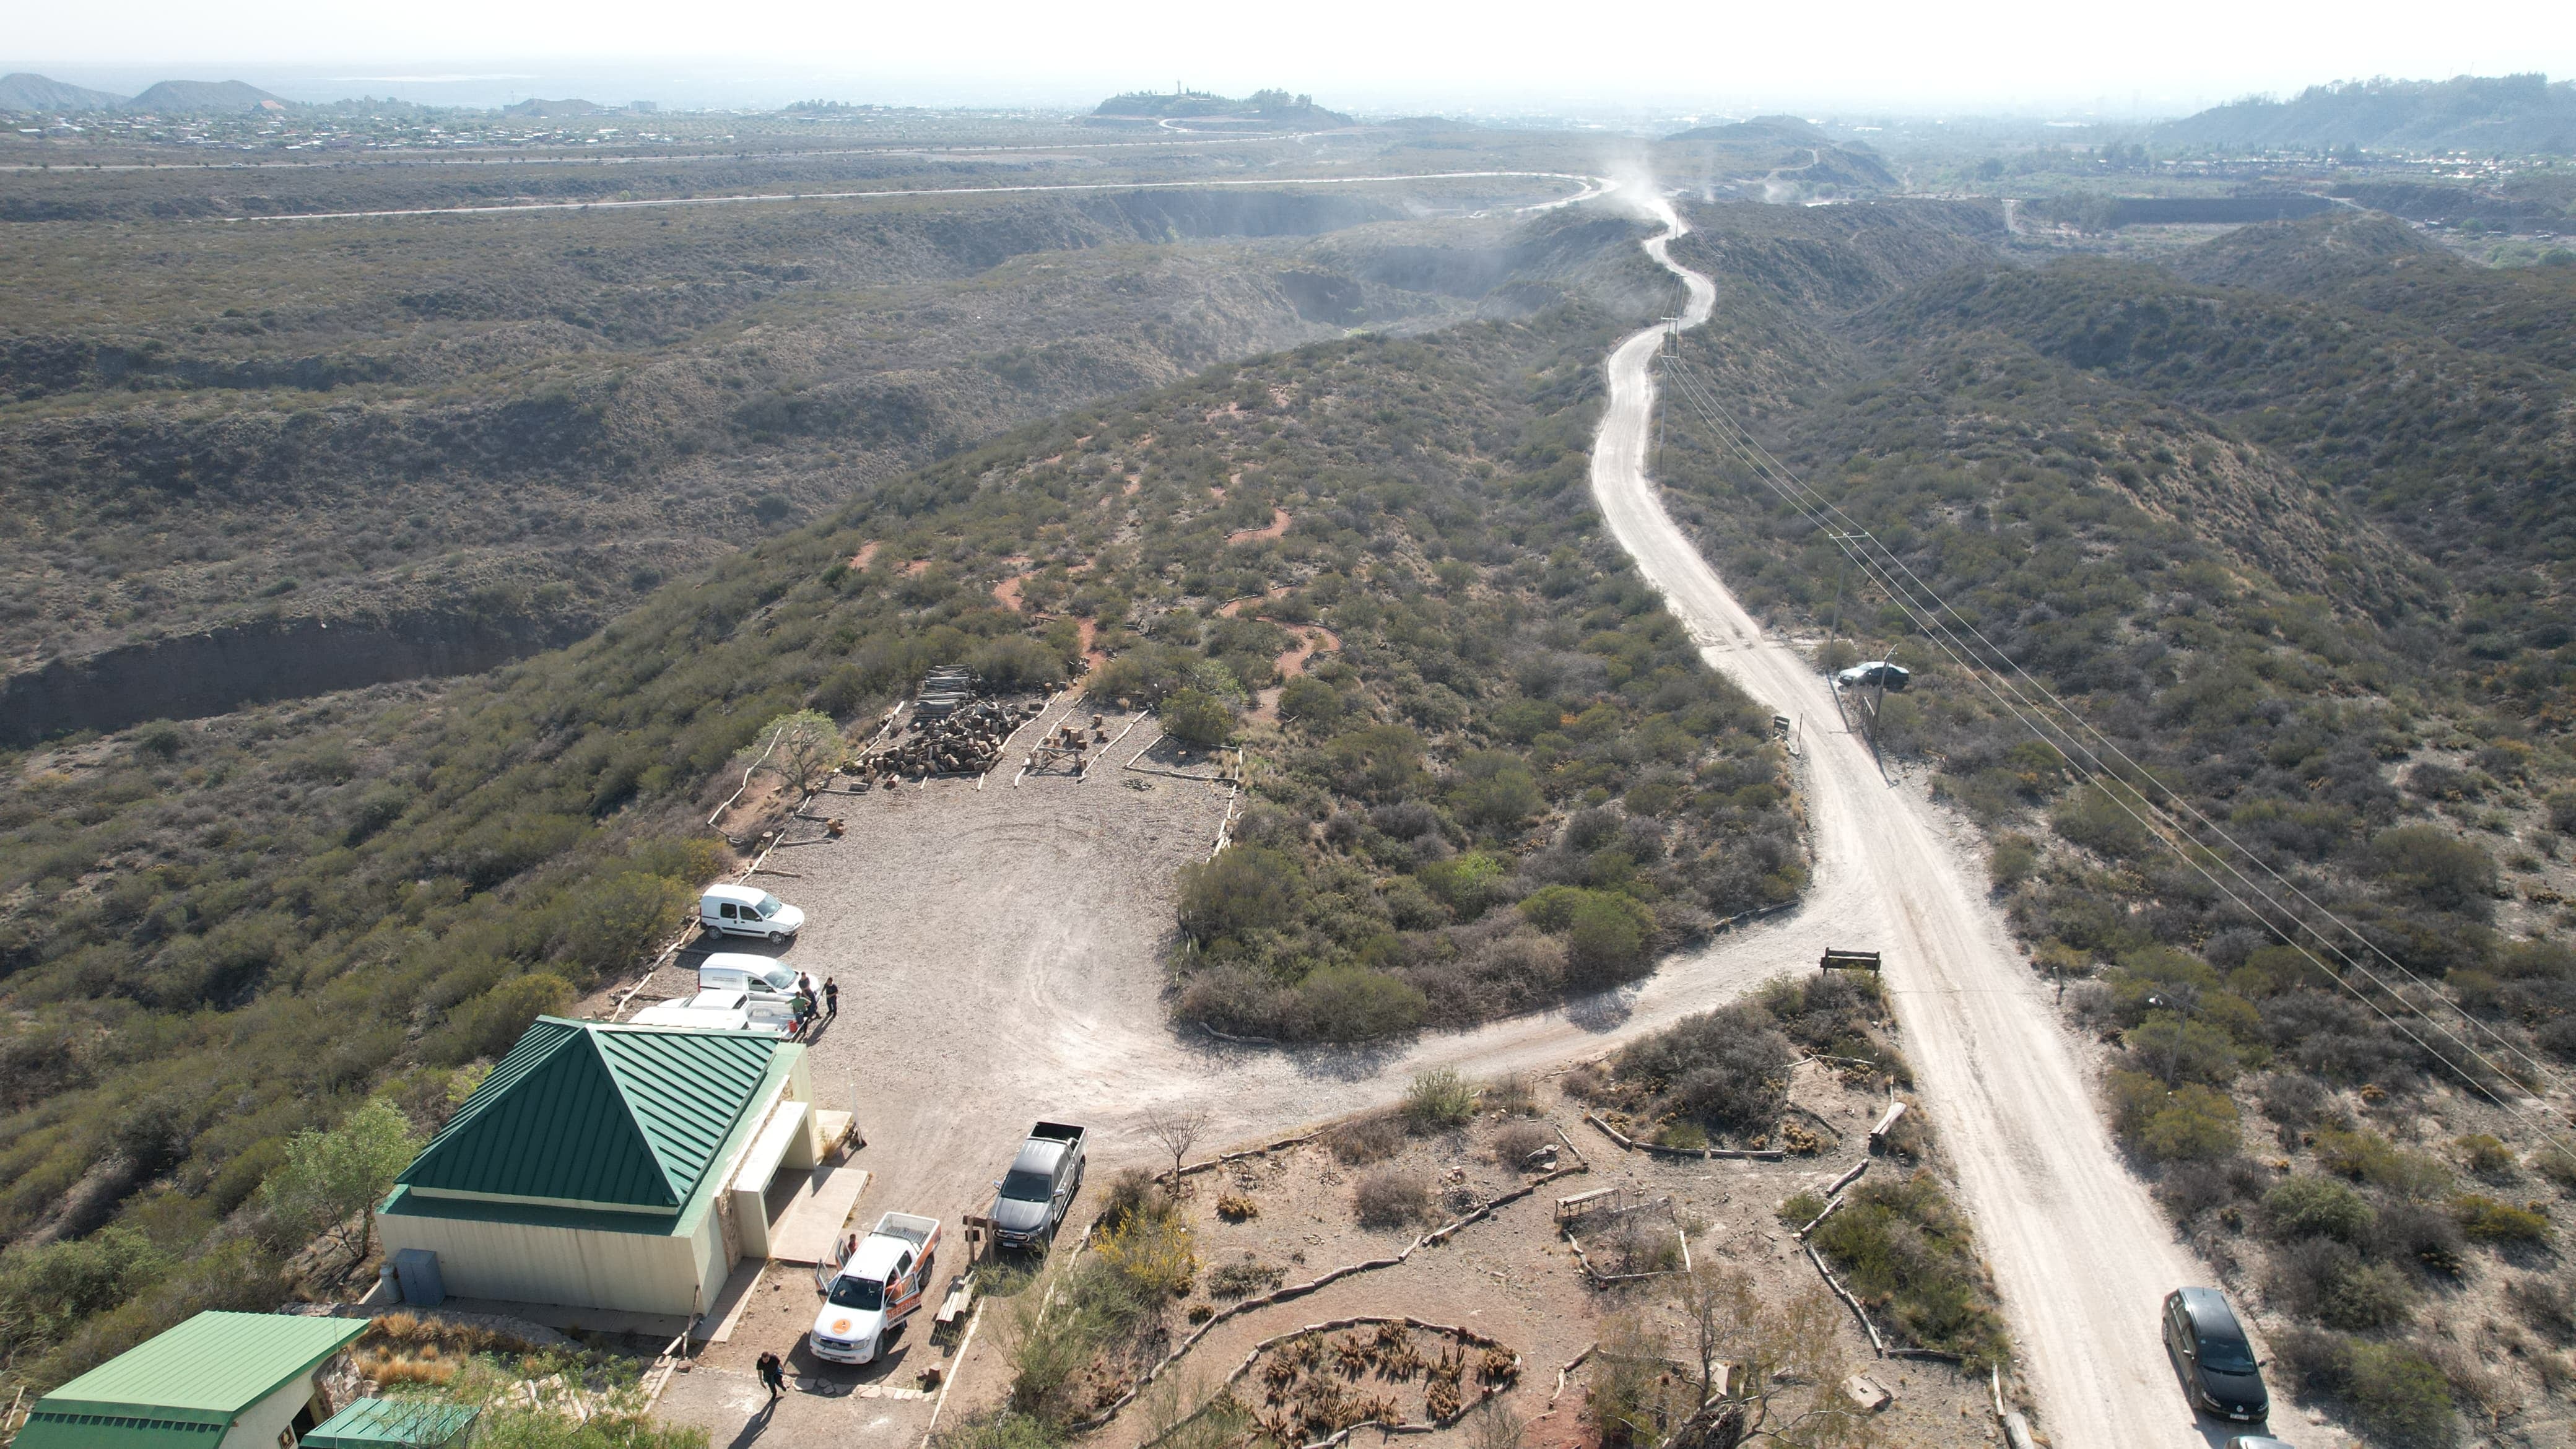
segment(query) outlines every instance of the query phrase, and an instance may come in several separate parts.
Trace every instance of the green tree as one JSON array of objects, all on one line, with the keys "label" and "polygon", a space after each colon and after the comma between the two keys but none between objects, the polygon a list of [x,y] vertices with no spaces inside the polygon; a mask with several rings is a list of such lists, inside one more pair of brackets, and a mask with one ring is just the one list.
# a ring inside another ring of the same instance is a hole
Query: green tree
[{"label": "green tree", "polygon": [[779,779],[791,795],[800,799],[842,762],[848,751],[840,727],[831,717],[816,710],[806,709],[776,716],[767,723],[737,759],[746,767]]},{"label": "green tree", "polygon": [[1186,743],[1211,748],[1222,743],[1233,733],[1234,719],[1232,711],[1214,696],[1195,687],[1185,687],[1170,694],[1161,707],[1162,724],[1166,733]]},{"label": "green tree", "polygon": [[285,1145],[283,1164],[264,1182],[262,1192],[272,1223],[283,1231],[303,1236],[340,1235],[353,1214],[360,1216],[361,1234],[356,1256],[362,1259],[372,1248],[373,1209],[422,1146],[408,1118],[386,1098],[373,1097],[331,1132],[301,1131]]}]

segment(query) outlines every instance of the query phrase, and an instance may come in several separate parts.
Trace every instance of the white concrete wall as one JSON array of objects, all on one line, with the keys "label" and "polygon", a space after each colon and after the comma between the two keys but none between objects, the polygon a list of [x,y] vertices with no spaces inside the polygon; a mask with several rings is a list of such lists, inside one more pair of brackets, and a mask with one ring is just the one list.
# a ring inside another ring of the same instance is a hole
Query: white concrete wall
[{"label": "white concrete wall", "polygon": [[238,1416],[223,1438],[220,1449],[279,1449],[279,1435],[289,1427],[296,1416],[313,1398],[316,1389],[311,1374],[298,1377]]},{"label": "white concrete wall", "polygon": [[[377,1220],[389,1254],[404,1247],[437,1251],[444,1286],[452,1296],[683,1315],[702,1309],[700,1269],[706,1257],[703,1243],[687,1238],[385,1213]],[[697,1239],[710,1238],[712,1223],[703,1223]],[[703,1297],[711,1300],[718,1286],[707,1286]]]}]

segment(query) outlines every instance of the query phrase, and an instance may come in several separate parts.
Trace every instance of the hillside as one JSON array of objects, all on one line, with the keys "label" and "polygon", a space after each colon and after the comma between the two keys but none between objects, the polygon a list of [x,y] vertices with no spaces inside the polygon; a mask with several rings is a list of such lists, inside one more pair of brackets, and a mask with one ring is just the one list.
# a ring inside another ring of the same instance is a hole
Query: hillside
[{"label": "hillside", "polygon": [[[263,1256],[256,1188],[282,1137],[380,1088],[434,1119],[456,1068],[499,1052],[530,1016],[629,969],[723,852],[701,825],[727,760],[772,715],[804,706],[863,721],[940,662],[965,661],[1002,684],[1040,685],[1094,662],[1097,689],[1186,708],[1259,709],[1245,724],[1262,780],[1209,908],[1183,892],[1180,1015],[1266,1035],[1356,1041],[1523,1008],[1633,976],[1717,918],[1794,897],[1806,867],[1767,713],[1720,681],[1597,532],[1582,481],[1602,345],[1626,319],[1570,303],[1522,321],[1469,324],[1427,339],[1327,342],[1038,426],[924,469],[660,590],[596,637],[436,695],[400,687],[189,726],[165,724],[16,760],[0,805],[0,1110],[0,1229],[21,1251],[110,1223],[141,1229],[170,1256],[165,1272],[98,1303],[106,1316],[21,1337],[6,1350],[46,1382],[249,1278]],[[1310,625],[1329,629],[1334,650],[1290,684],[1276,664]],[[1546,891],[1547,913],[1503,908]]]},{"label": "hillside", "polygon": [[2416,154],[2464,151],[2474,155],[2576,154],[2576,81],[2551,84],[2543,74],[2496,77],[2461,76],[2445,81],[2352,81],[2310,88],[2287,102],[2258,97],[2224,105],[2154,128],[2155,143],[2161,147],[2205,147],[2226,151],[2361,149]]},{"label": "hillside", "polygon": [[[1978,263],[1891,288],[1744,288],[1685,354],[1791,469],[1991,642],[2207,821],[2187,829],[2209,874],[2164,849],[2116,793],[2089,783],[1753,474],[1694,413],[1676,412],[1666,454],[1678,517],[1697,527],[1748,605],[1804,635],[1840,634],[1839,660],[1892,654],[1914,669],[1913,689],[1887,698],[1881,742],[1985,834],[1994,890],[2039,970],[2064,981],[2071,1024],[2110,1047],[2101,1088],[2114,1126],[2177,1223],[2240,1301],[2272,1317],[2279,1374],[2300,1400],[2347,1416],[2371,1443],[2446,1442],[2458,1414],[2494,1414],[2544,1437],[2565,1421],[2550,1368],[2463,1347],[2450,1325],[2483,1313],[2493,1333],[2566,1342],[2565,1324],[2524,1297],[2555,1270],[2480,1213],[2506,1191],[2536,1214],[2566,1212],[2576,1164],[2504,1103],[2561,1090],[2576,1061],[2576,959],[2563,946],[2576,769],[2563,681],[2564,372],[2532,359],[2499,315],[2523,304],[2377,220],[2248,227],[2183,258],[2184,270],[2233,284],[2201,288],[2139,263],[2079,260],[2029,270]],[[2445,1025],[2396,1030],[2399,996],[2355,973],[2349,990],[2282,945],[2283,915],[2257,916],[2219,861],[2295,884],[2313,921]],[[1830,273],[1850,242],[1832,222],[1704,210],[1691,244],[1706,258],[1788,249]],[[2327,1248],[2292,1206],[2325,1196],[2373,1225]],[[2408,1375],[2404,1392],[2354,1377],[2362,1361]],[[1787,350],[1822,364],[1792,373],[1772,359]]]},{"label": "hillside", "polygon": [[128,104],[125,97],[53,80],[42,75],[20,72],[0,76],[0,111],[39,112],[71,112],[117,109]]},{"label": "hillside", "polygon": [[[1413,328],[1471,313],[1514,274],[1551,264],[1502,244],[1503,223],[1403,223],[1394,202],[1359,191],[1232,189],[815,209],[573,213],[390,234],[367,222],[178,231],[70,222],[0,228],[0,252],[29,279],[87,273],[90,303],[29,301],[0,326],[0,493],[11,519],[0,527],[0,741],[220,711],[240,702],[489,666],[581,635],[676,573],[810,517],[852,491],[1024,420],[1354,326]],[[1536,274],[1495,307],[1526,312],[1557,294]]]}]

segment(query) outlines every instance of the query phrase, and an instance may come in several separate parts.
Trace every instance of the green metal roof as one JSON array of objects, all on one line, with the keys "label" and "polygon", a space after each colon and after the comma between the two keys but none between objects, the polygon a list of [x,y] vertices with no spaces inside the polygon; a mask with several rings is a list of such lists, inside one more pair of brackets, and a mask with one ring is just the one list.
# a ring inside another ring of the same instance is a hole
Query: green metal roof
[{"label": "green metal roof", "polygon": [[[310,1370],[366,1331],[366,1320],[211,1311],[202,1313],[57,1388],[36,1403],[37,1414],[224,1426],[240,1413]],[[73,1442],[87,1444],[128,1443],[126,1439],[85,1437]],[[140,1431],[92,1426],[119,1434]]]},{"label": "green metal roof", "polygon": [[301,1437],[303,1449],[384,1449],[388,1445],[406,1449],[437,1449],[458,1437],[477,1415],[477,1410],[463,1405],[416,1399],[359,1398]]},{"label": "green metal roof", "polygon": [[11,1443],[11,1449],[218,1449],[227,1430],[226,1425],[141,1418],[125,1415],[99,1415],[46,1409],[40,1406],[32,1412]]},{"label": "green metal roof", "polygon": [[751,1034],[639,1027],[540,1017],[398,1180],[419,1192],[672,1212],[688,1201],[740,1117],[756,1102],[779,1042]]}]

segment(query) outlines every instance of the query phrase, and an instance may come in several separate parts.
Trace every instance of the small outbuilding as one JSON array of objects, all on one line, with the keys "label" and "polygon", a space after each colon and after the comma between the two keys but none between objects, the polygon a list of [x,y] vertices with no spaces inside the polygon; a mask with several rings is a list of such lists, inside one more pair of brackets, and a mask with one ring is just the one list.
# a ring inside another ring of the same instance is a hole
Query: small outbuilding
[{"label": "small outbuilding", "polygon": [[377,1217],[389,1260],[408,1250],[432,1251],[445,1292],[458,1297],[687,1317],[712,1309],[735,1262],[770,1254],[768,1190],[781,1171],[812,1169],[824,1146],[803,1045],[756,1033],[604,1023],[541,1016],[399,1178]]},{"label": "small outbuilding", "polygon": [[442,1449],[462,1441],[478,1414],[473,1407],[427,1400],[392,1400],[370,1397],[355,1400],[301,1438],[301,1449]]},{"label": "small outbuilding", "polygon": [[292,1449],[331,1412],[316,1378],[322,1366],[367,1330],[366,1320],[212,1311],[198,1315],[61,1386],[36,1402],[12,1449]]}]

